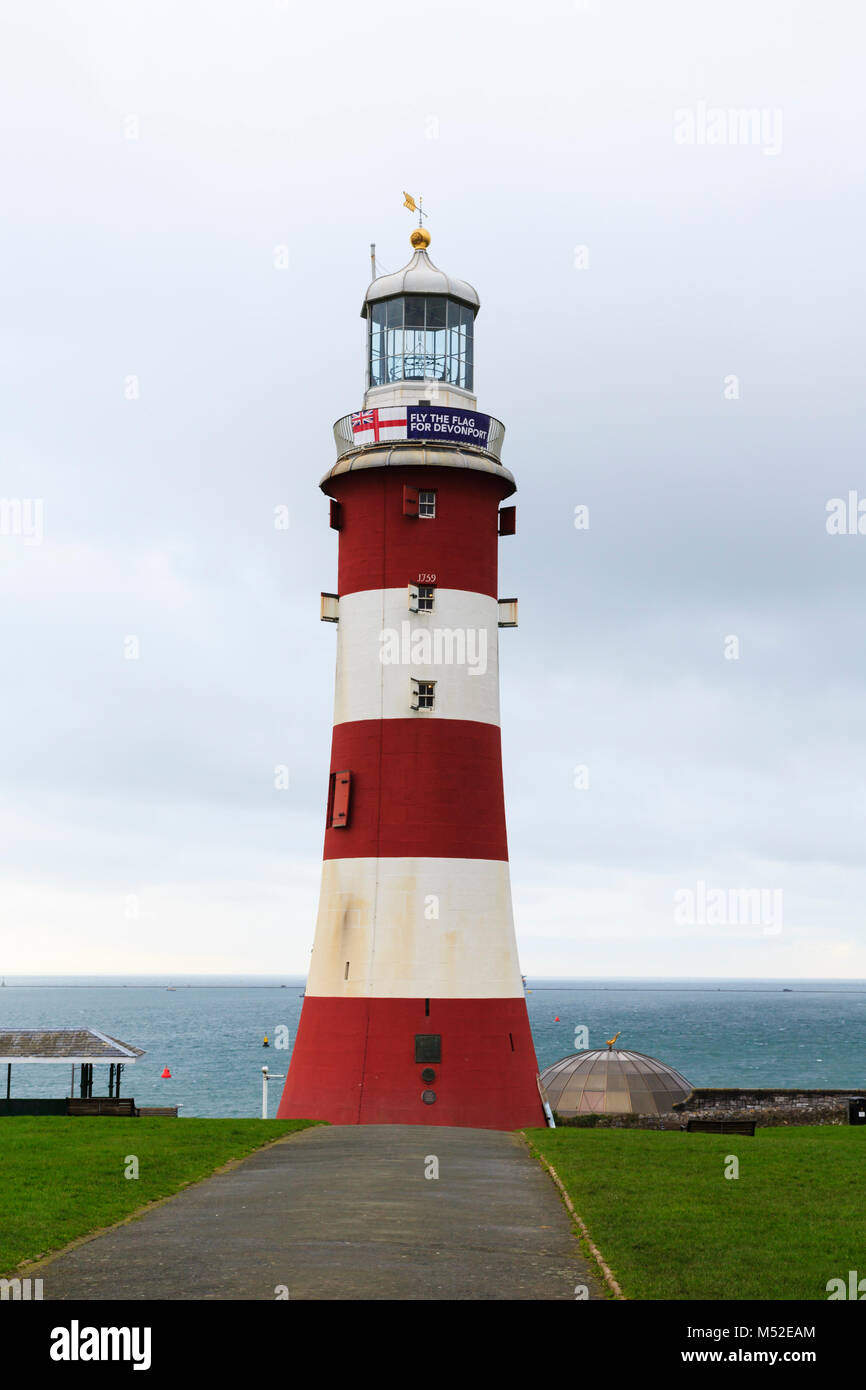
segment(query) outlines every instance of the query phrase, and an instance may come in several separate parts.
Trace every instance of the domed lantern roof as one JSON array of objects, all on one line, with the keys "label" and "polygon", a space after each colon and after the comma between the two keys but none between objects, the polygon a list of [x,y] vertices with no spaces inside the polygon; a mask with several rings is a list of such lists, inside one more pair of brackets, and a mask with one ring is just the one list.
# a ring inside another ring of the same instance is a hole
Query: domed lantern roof
[{"label": "domed lantern roof", "polygon": [[360,315],[367,320],[367,388],[365,405],[418,403],[418,382],[442,383],[436,390],[449,393],[439,402],[445,406],[474,408],[474,325],[480,302],[474,287],[439,270],[430,259],[427,249],[431,237],[426,227],[413,230],[410,240],[415,252],[409,262],[398,272],[377,277],[368,287]]},{"label": "domed lantern roof", "polygon": [[426,249],[430,242],[430,233],[424,228],[415,228],[410,239],[415,249],[412,258],[404,267],[396,272],[377,277],[368,287],[361,310],[361,317],[367,318],[369,304],[402,295],[444,295],[472,307],[473,315],[478,313],[480,301],[477,291],[469,283],[451,276],[434,265]]},{"label": "domed lantern roof", "polygon": [[633,1051],[609,1047],[568,1055],[542,1071],[540,1079],[551,1108],[565,1118],[580,1114],[620,1114],[629,1113],[650,1115],[671,1112],[674,1102],[685,1099],[694,1088],[679,1072],[655,1058]]}]

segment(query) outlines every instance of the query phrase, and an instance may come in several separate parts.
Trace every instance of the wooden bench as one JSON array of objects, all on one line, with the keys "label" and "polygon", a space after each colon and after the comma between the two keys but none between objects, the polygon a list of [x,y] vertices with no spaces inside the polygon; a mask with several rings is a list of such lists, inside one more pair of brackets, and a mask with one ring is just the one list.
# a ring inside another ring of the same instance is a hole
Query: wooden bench
[{"label": "wooden bench", "polygon": [[67,1114],[71,1116],[89,1116],[102,1115],[120,1117],[135,1117],[136,1113],[135,1101],[132,1097],[111,1098],[107,1097],[94,1097],[86,1099],[70,1097],[67,1104]]},{"label": "wooden bench", "polygon": [[687,1132],[695,1133],[736,1134],[754,1136],[757,1121],[744,1119],[709,1120],[689,1119],[686,1128]]}]

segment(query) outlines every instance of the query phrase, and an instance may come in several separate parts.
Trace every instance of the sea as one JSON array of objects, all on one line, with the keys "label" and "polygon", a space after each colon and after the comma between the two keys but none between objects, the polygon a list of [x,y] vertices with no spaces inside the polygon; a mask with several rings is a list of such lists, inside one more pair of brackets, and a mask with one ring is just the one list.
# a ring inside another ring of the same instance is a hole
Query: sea
[{"label": "sea", "polygon": [[[526,980],[526,1000],[540,1068],[585,1047],[601,1047],[618,1032],[617,1046],[648,1054],[676,1068],[693,1086],[866,1089],[866,980],[536,979]],[[304,978],[233,976],[9,976],[0,985],[0,1028],[90,1026],[144,1050],[145,1055],[124,1071],[122,1090],[140,1105],[179,1105],[181,1117],[254,1117],[262,1114],[262,1065],[278,1078],[285,1073],[303,1002]],[[64,1096],[69,1090],[70,1064],[12,1066],[12,1096]],[[275,1115],[282,1083],[277,1079],[269,1085],[269,1115]],[[106,1093],[108,1083],[98,1086],[99,1068],[94,1073],[94,1092]],[[0,1095],[5,1095],[6,1067],[0,1067]],[[290,1048],[276,1046],[285,1038]]]}]

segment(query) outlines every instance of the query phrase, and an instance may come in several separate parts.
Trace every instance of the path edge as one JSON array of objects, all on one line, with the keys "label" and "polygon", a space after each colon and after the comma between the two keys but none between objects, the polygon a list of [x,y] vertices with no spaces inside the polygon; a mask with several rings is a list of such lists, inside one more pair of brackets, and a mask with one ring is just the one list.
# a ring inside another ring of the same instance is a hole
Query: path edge
[{"label": "path edge", "polygon": [[628,1301],[612,1271],[594,1242],[584,1221],[576,1210],[566,1189],[555,1169],[531,1141],[525,1131],[521,1130],[520,1134],[534,1157],[538,1159],[556,1184],[562,1199],[601,1272],[605,1282],[616,1300]]}]

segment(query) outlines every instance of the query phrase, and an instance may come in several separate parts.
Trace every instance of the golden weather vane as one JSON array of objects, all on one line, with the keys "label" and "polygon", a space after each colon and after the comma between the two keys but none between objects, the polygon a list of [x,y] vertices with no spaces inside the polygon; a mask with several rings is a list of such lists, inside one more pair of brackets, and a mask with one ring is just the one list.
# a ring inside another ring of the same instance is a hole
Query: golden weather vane
[{"label": "golden weather vane", "polygon": [[606,1040],[607,1045],[609,1050],[612,1050],[613,1046],[620,1035],[622,1030],[621,1030],[616,1033],[612,1039]]},{"label": "golden weather vane", "polygon": [[429,215],[423,209],[422,205],[423,200],[420,194],[416,204],[416,202],[412,195],[404,190],[404,207],[413,212],[418,212],[419,216],[419,227],[423,225],[422,218]]}]

